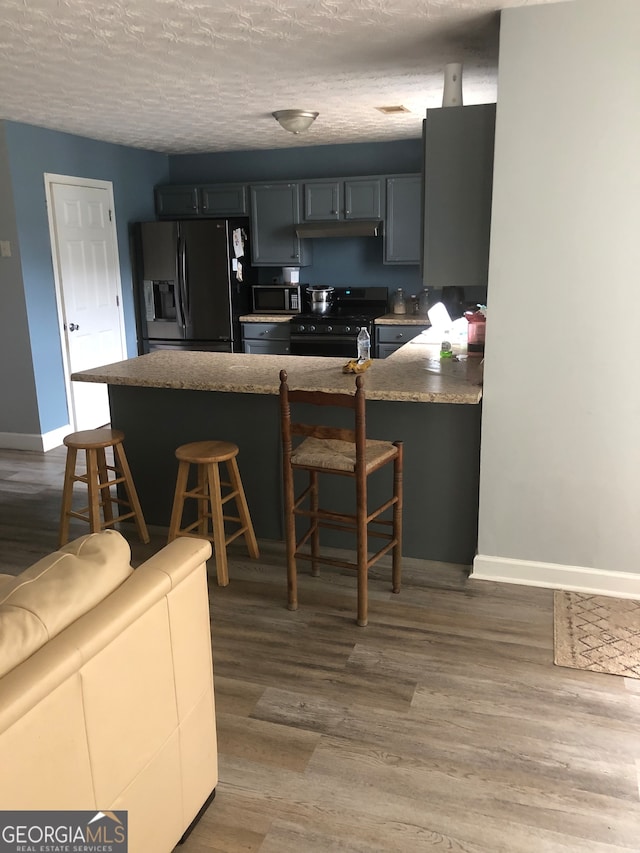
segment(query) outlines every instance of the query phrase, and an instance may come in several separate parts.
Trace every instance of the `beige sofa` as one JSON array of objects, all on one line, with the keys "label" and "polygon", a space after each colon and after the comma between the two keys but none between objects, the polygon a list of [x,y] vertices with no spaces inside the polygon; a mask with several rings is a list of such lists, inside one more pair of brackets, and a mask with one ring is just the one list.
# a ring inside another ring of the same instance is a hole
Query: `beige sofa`
[{"label": "beige sofa", "polygon": [[160,853],[172,851],[216,787],[218,778],[214,698],[206,562],[212,551],[208,541],[184,538],[175,541],[132,571],[128,543],[118,532],[110,530],[77,539],[16,577],[0,574],[0,803],[2,809],[128,810],[129,853]]}]

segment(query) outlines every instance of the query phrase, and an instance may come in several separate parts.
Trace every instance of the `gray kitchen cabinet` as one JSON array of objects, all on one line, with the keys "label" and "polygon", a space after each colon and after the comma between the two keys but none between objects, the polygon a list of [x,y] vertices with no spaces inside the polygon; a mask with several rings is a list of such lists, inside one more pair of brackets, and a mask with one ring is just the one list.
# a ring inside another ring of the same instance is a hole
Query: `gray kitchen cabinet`
[{"label": "gray kitchen cabinet", "polygon": [[288,322],[274,323],[246,322],[242,324],[242,332],[243,352],[254,354],[275,354],[282,355],[290,353],[290,332]]},{"label": "gray kitchen cabinet", "polygon": [[213,184],[211,185],[163,185],[155,188],[155,202],[156,212],[159,217],[190,217],[194,216],[211,217],[242,216],[247,214],[247,203],[246,184]]},{"label": "gray kitchen cabinet", "polygon": [[383,184],[381,178],[352,178],[344,181],[344,219],[377,219],[382,217],[382,188]]},{"label": "gray kitchen cabinet", "polygon": [[311,249],[305,240],[298,238],[295,232],[295,227],[300,221],[300,187],[298,183],[281,183],[250,185],[251,235],[252,261],[255,266],[303,266],[310,262]]},{"label": "gray kitchen cabinet", "polygon": [[304,183],[304,217],[305,221],[322,220],[337,220],[341,218],[341,204],[342,194],[340,181],[335,180],[328,181],[309,181]]},{"label": "gray kitchen cabinet", "polygon": [[247,215],[248,210],[247,203],[247,187],[243,184],[213,184],[198,187],[200,212],[205,215],[215,217],[240,216]]},{"label": "gray kitchen cabinet", "polygon": [[376,177],[352,178],[305,181],[303,185],[304,199],[304,221],[327,220],[355,220],[382,219],[384,188],[384,178]]},{"label": "gray kitchen cabinet", "polygon": [[397,350],[406,343],[414,338],[426,329],[430,328],[430,323],[425,323],[424,325],[410,324],[375,325],[375,346],[376,358],[385,358]]},{"label": "gray kitchen cabinet", "polygon": [[386,214],[385,219],[384,264],[419,264],[421,256],[422,228],[422,177],[419,173],[386,177]]},{"label": "gray kitchen cabinet", "polygon": [[157,186],[154,191],[156,212],[158,216],[177,217],[198,216],[198,188],[194,185],[183,186],[175,185]]},{"label": "gray kitchen cabinet", "polygon": [[429,109],[424,124],[425,159],[424,166],[425,187],[423,277],[425,285],[437,288],[448,286],[487,286],[488,270],[496,104],[483,104],[470,106]]}]

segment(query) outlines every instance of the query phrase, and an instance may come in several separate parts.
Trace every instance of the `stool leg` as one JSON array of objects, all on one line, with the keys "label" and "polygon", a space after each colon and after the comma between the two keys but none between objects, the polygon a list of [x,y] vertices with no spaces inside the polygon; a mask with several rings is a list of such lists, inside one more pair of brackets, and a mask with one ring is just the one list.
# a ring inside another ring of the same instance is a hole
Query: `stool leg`
[{"label": "stool leg", "polygon": [[58,547],[61,547],[68,542],[69,534],[70,511],[72,503],[73,491],[73,486],[77,453],[76,448],[68,447],[67,452],[63,488]]},{"label": "stool leg", "polygon": [[310,493],[310,510],[314,515],[311,520],[311,553],[312,557],[311,566],[311,575],[315,577],[319,576],[319,564],[318,560],[319,552],[319,528],[317,514],[319,506],[318,481],[318,475],[316,471],[309,471]]},{"label": "stool leg", "polygon": [[288,603],[288,610],[293,611],[298,610],[297,584],[296,545],[296,528],[293,508],[294,504],[294,490],[293,473],[287,454],[283,461],[284,523],[287,569]]},{"label": "stool leg", "polygon": [[124,449],[120,443],[114,446],[114,454],[115,466],[122,474],[124,478],[124,484],[129,504],[135,514],[134,518],[139,537],[144,544],[148,543],[150,538],[144,518]]},{"label": "stool leg", "polygon": [[202,497],[198,498],[198,506],[199,532],[202,537],[209,538],[208,513],[210,505],[208,482],[206,469],[204,465],[197,465],[197,471],[198,491]]},{"label": "stool leg", "polygon": [[102,504],[105,527],[110,527],[113,523],[112,501],[110,489],[107,485],[109,479],[107,467],[105,449],[103,448],[97,448],[97,463],[99,483],[101,487],[99,491],[100,496],[100,500]]},{"label": "stool leg", "polygon": [[223,511],[221,500],[221,486],[219,464],[214,462],[206,465],[206,469],[209,486],[209,496],[211,507],[212,523],[217,577],[218,585],[225,586],[229,583]]},{"label": "stool leg", "polygon": [[366,518],[367,512],[367,495],[366,476],[362,470],[356,474],[356,505],[357,565],[357,624],[362,627],[366,626],[368,621],[368,571],[367,567],[368,555],[367,522]]},{"label": "stool leg", "polygon": [[393,537],[397,541],[392,551],[392,593],[399,593],[401,586],[402,537],[403,480],[403,447],[402,442],[394,442],[398,449],[398,455],[394,462],[394,495],[397,499],[393,509]]},{"label": "stool leg", "polygon": [[102,528],[100,512],[100,491],[98,487],[99,481],[97,453],[95,448],[86,448],[86,464],[87,474],[89,527],[92,533],[99,532]]},{"label": "stool leg", "polygon": [[180,530],[184,504],[184,498],[187,485],[189,467],[189,463],[185,461],[179,461],[174,498],[168,536],[168,543],[176,539]]},{"label": "stool leg", "polygon": [[236,458],[234,457],[227,461],[227,467],[233,490],[237,492],[236,501],[238,512],[244,532],[245,539],[250,557],[254,559],[259,559],[259,550],[252,523],[241,478]]}]

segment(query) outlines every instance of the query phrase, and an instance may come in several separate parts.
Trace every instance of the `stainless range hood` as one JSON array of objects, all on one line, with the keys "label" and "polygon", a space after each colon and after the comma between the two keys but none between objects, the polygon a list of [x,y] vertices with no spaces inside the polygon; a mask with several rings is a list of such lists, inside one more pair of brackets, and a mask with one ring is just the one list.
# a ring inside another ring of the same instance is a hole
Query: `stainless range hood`
[{"label": "stainless range hood", "polygon": [[296,228],[296,235],[301,238],[322,238],[345,237],[381,237],[383,233],[383,223],[379,220],[350,220],[346,221],[317,221],[298,224]]}]

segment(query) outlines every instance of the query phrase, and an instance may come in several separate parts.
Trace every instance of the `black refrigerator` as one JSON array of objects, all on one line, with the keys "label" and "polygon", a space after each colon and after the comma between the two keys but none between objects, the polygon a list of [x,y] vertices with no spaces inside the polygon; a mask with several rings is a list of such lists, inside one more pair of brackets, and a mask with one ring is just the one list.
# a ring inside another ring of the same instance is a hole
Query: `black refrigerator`
[{"label": "black refrigerator", "polygon": [[208,219],[146,222],[136,223],[132,228],[138,340],[138,350],[140,354],[160,349],[173,349],[230,352],[242,351],[239,316],[249,311],[252,276],[248,241],[249,219]]}]

